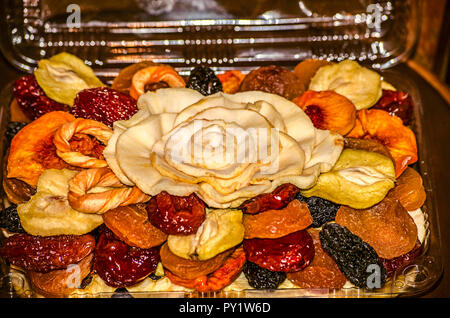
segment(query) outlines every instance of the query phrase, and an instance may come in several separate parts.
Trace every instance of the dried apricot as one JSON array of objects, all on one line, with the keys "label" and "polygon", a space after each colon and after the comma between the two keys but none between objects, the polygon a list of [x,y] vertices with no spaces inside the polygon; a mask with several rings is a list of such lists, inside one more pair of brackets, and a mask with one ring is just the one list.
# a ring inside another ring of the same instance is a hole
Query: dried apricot
[{"label": "dried apricot", "polygon": [[202,276],[195,279],[184,279],[179,277],[167,270],[166,269],[165,273],[172,283],[188,288],[194,289],[200,292],[214,292],[219,291],[230,284],[240,275],[246,260],[244,251],[241,246],[235,250],[231,256],[227,258],[222,266],[211,274]]},{"label": "dried apricot", "polygon": [[331,64],[332,63],[326,60],[312,59],[308,59],[304,60],[296,65],[293,71],[299,80],[301,84],[304,91],[306,91],[308,88],[311,80],[320,67]]},{"label": "dried apricot", "polygon": [[161,248],[160,252],[161,260],[162,265],[172,273],[181,278],[186,279],[195,279],[202,276],[207,275],[215,271],[222,266],[227,257],[231,255],[234,250],[233,248],[227,250],[207,260],[202,261],[185,259],[178,256],[171,252],[168,246],[168,244],[164,244]]},{"label": "dried apricot", "polygon": [[188,196],[174,196],[164,191],[152,198],[147,206],[148,215],[151,223],[160,230],[171,235],[181,234],[185,235],[195,233],[206,217],[205,205],[194,193]]},{"label": "dried apricot", "polygon": [[242,203],[239,208],[245,213],[250,214],[254,214],[270,210],[284,208],[288,203],[294,199],[299,191],[297,187],[291,184],[284,184],[279,186],[272,192],[259,195]]},{"label": "dried apricot", "polygon": [[322,247],[319,236],[319,229],[309,229],[308,232],[311,236],[313,240],[315,253],[311,264],[302,270],[294,272],[287,273],[287,278],[300,288],[327,288],[338,289],[343,287],[346,282],[346,278],[342,272],[339,269],[336,263],[333,259]]},{"label": "dried apricot", "polygon": [[243,246],[248,261],[255,263],[261,267],[274,271],[292,272],[301,270],[310,264],[314,256],[314,245],[310,234],[305,230],[301,230],[277,239],[263,239],[257,238],[244,240]]},{"label": "dried apricot", "polygon": [[132,247],[121,241],[104,225],[99,231],[100,233],[94,255],[94,269],[97,273],[107,285],[118,288],[133,285],[154,272],[160,259],[159,252],[159,247],[155,247],[148,249],[141,249],[136,247]]},{"label": "dried apricot", "polygon": [[411,211],[415,210],[421,207],[424,203],[426,199],[426,193],[423,185],[422,178],[418,172],[412,168],[408,167],[397,180],[394,188],[389,191],[388,196],[397,199],[403,206],[406,210]]},{"label": "dried apricot", "polygon": [[397,200],[387,197],[379,203],[367,209],[354,209],[347,206],[343,206],[339,209],[335,219],[336,223],[346,227],[353,233],[372,246],[380,257],[390,259],[404,254],[410,251],[414,246],[417,240],[417,227],[412,218],[403,206]]},{"label": "dried apricot", "polygon": [[313,220],[306,203],[297,200],[293,200],[284,208],[280,210],[270,210],[254,215],[246,214],[243,218],[243,222],[245,230],[245,239],[258,238],[278,238],[306,228],[312,224]]},{"label": "dried apricot", "polygon": [[113,233],[130,246],[134,246],[145,249],[160,245],[166,240],[168,235],[155,227],[150,222],[144,205],[140,204],[123,206],[108,211],[102,215],[105,224]]},{"label": "dried apricot", "polygon": [[27,234],[16,234],[6,239],[4,246],[0,250],[0,256],[6,257],[10,263],[27,270],[44,273],[54,270],[67,268],[70,264],[74,264],[79,262],[93,251],[95,246],[95,241],[93,236],[88,234],[80,236],[72,235],[63,235],[42,237],[40,236],[34,236]]},{"label": "dried apricot", "polygon": [[222,84],[223,91],[224,93],[233,94],[237,92],[242,81],[245,77],[245,74],[238,70],[231,70],[217,75],[217,76]]}]

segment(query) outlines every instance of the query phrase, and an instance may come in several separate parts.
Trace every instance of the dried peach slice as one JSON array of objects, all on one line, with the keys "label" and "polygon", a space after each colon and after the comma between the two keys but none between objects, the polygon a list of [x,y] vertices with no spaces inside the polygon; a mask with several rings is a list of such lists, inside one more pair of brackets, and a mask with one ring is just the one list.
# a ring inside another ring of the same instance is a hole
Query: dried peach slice
[{"label": "dried peach slice", "polygon": [[112,88],[121,92],[125,94],[130,94],[130,89],[133,75],[138,71],[145,68],[149,66],[153,66],[160,65],[150,61],[143,61],[141,62],[132,64],[122,69],[114,80],[112,84]]},{"label": "dried peach slice", "polygon": [[382,258],[391,259],[407,253],[414,248],[418,237],[418,232],[416,224],[408,212],[397,200],[387,197],[379,203],[367,209],[354,209],[347,206],[341,206],[337,213],[335,222],[345,227],[375,249],[378,255]]},{"label": "dried peach slice", "polygon": [[388,192],[388,196],[397,199],[403,206],[406,210],[411,211],[415,210],[421,207],[424,203],[426,199],[426,193],[422,182],[422,178],[418,172],[412,168],[408,167],[396,181],[396,186]]},{"label": "dried peach slice", "polygon": [[333,131],[343,135],[347,134],[351,130],[355,124],[356,116],[356,109],[352,102],[344,96],[332,91],[325,91],[319,92],[308,90],[300,96],[295,98],[293,102],[297,104],[309,117],[312,121],[315,127],[319,129],[324,129]]},{"label": "dried peach slice", "polygon": [[374,109],[368,110],[364,109],[357,112],[357,117],[355,127],[345,136],[348,137],[367,139],[374,139],[386,146],[395,162],[396,177],[400,176],[409,164],[416,162],[418,158],[417,153],[417,147],[415,135],[412,130],[405,126],[399,117],[392,116],[384,110]]},{"label": "dried peach slice", "polygon": [[222,84],[222,89],[224,93],[233,94],[237,92],[242,81],[245,77],[246,75],[241,72],[242,71],[236,70],[231,70],[217,75],[217,76]]},{"label": "dried peach slice", "polygon": [[326,60],[312,59],[308,59],[303,61],[296,65],[293,72],[296,75],[303,86],[303,90],[306,91],[309,85],[311,80],[318,70],[320,68],[323,66],[332,64],[328,61]]}]

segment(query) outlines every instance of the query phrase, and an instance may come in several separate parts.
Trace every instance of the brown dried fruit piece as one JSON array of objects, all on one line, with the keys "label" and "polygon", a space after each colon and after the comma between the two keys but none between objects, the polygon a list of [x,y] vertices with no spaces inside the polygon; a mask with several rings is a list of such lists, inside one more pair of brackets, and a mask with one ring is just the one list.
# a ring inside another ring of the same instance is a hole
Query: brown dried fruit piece
[{"label": "brown dried fruit piece", "polygon": [[7,178],[7,160],[9,153],[9,149],[4,157],[3,164],[3,178],[2,183],[4,191],[8,199],[12,203],[17,204],[22,203],[27,201],[36,193],[36,189],[32,187],[25,182],[21,180],[14,178]]},{"label": "brown dried fruit piece", "polygon": [[306,228],[312,224],[313,220],[306,203],[297,200],[293,200],[284,208],[280,210],[270,210],[255,215],[245,214],[243,218],[243,222],[245,230],[245,239],[258,238],[278,238]]},{"label": "brown dried fruit piece", "polygon": [[422,179],[420,175],[417,171],[412,168],[408,167],[396,181],[396,185],[388,194],[389,197],[396,199],[401,203],[406,210],[411,211],[415,210],[421,207],[424,203],[426,199],[426,194],[425,190],[423,186]]},{"label": "brown dried fruit piece", "polygon": [[65,297],[78,288],[82,280],[90,274],[93,260],[93,252],[76,264],[72,264],[76,266],[67,269],[51,271],[47,273],[41,273],[30,271],[28,273],[33,289],[38,293],[46,297],[54,298],[59,297]]},{"label": "brown dried fruit piece", "polygon": [[24,269],[44,273],[54,270],[67,268],[70,264],[74,264],[79,262],[93,251],[95,246],[95,240],[93,236],[88,234],[80,236],[72,235],[64,235],[41,237],[43,236],[34,236],[27,234],[17,234],[8,238],[3,246],[0,250],[0,256],[6,257],[10,263]]},{"label": "brown dried fruit piece", "polygon": [[143,61],[123,68],[114,80],[112,84],[112,88],[121,92],[125,94],[130,94],[130,88],[132,83],[132,79],[135,73],[142,69],[143,69],[149,66],[155,66],[160,65],[149,61]]},{"label": "brown dried fruit piece", "polygon": [[295,272],[287,273],[287,278],[296,285],[301,288],[325,288],[338,289],[343,287],[346,282],[346,278],[342,272],[339,269],[336,263],[322,247],[319,236],[320,229],[307,229],[308,233],[311,235],[314,244],[315,254],[311,264],[302,270]]},{"label": "brown dried fruit piece", "polygon": [[311,80],[317,71],[317,70],[323,66],[331,64],[332,63],[326,60],[312,59],[307,59],[297,64],[293,71],[299,80],[305,92],[308,88]]},{"label": "brown dried fruit piece", "polygon": [[330,130],[343,135],[347,134],[352,129],[355,124],[356,116],[356,109],[352,102],[344,96],[332,91],[324,91],[318,92],[309,90],[293,100],[308,116],[312,121],[314,126],[319,129]]},{"label": "brown dried fruit piece", "polygon": [[388,149],[382,144],[376,140],[364,139],[345,137],[344,140],[344,148],[355,149],[360,150],[364,150],[377,153],[385,156],[391,158],[393,162],[395,162],[394,161],[391,156]]},{"label": "brown dried fruit piece", "polygon": [[169,271],[165,271],[166,275],[172,283],[188,288],[194,289],[200,292],[214,292],[219,291],[230,284],[240,275],[246,260],[244,251],[242,247],[235,250],[231,256],[226,259],[222,266],[211,274],[202,276],[195,279],[184,279],[177,276]]},{"label": "brown dried fruit piece", "polygon": [[390,259],[404,254],[413,249],[418,237],[417,227],[412,218],[407,211],[397,200],[387,197],[379,203],[367,209],[354,209],[347,206],[341,206],[337,213],[335,222],[345,227],[375,249],[375,250],[380,257]]},{"label": "brown dried fruit piece", "polygon": [[161,261],[162,265],[172,273],[177,276],[184,279],[195,279],[202,276],[207,275],[215,271],[222,266],[227,257],[231,255],[234,250],[233,248],[227,250],[219,254],[214,257],[204,261],[192,260],[185,259],[178,256],[172,253],[169,248],[168,244],[164,244],[161,248],[160,253]]},{"label": "brown dried fruit piece", "polygon": [[161,231],[151,224],[148,218],[147,212],[144,204],[135,204],[137,205],[122,206],[108,211],[102,215],[105,224],[113,233],[130,246],[134,246],[145,249],[160,245],[166,241],[168,235]]}]

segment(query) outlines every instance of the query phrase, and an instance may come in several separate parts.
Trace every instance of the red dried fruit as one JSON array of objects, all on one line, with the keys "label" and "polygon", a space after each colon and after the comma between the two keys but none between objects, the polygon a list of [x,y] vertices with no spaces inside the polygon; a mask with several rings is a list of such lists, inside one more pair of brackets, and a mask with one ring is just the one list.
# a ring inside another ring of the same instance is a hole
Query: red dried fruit
[{"label": "red dried fruit", "polygon": [[75,264],[79,262],[93,251],[95,246],[95,240],[93,236],[88,234],[80,236],[72,235],[46,236],[47,237],[38,236],[34,236],[27,234],[17,234],[7,238],[5,244],[0,250],[0,256],[6,257],[10,263],[27,270],[44,273],[54,270],[67,268],[71,264]]},{"label": "red dried fruit", "polygon": [[313,258],[315,253],[313,240],[310,234],[305,230],[301,230],[277,239],[262,239],[258,238],[245,240],[243,244],[247,260],[256,264],[263,268],[273,271],[292,272],[298,271],[309,265]]},{"label": "red dried fruit", "polygon": [[150,221],[155,227],[168,234],[173,235],[181,234],[186,235],[195,233],[205,219],[206,213],[204,203],[194,194],[187,196],[174,196],[164,191],[152,198],[147,206],[147,210]]},{"label": "red dried fruit", "polygon": [[281,209],[287,206],[287,204],[295,198],[299,191],[297,187],[291,184],[283,184],[276,188],[273,192],[259,195],[242,203],[239,208],[245,213],[250,214],[254,214],[266,211],[271,210]]},{"label": "red dried fruit", "polygon": [[166,275],[172,283],[188,288],[194,289],[200,292],[215,292],[220,290],[232,283],[240,274],[246,261],[244,250],[241,247],[236,249],[233,253],[224,263],[219,269],[208,275],[201,276],[195,279],[184,279],[177,276],[167,270],[164,271]]},{"label": "red dried fruit", "polygon": [[412,117],[413,107],[412,100],[409,94],[399,91],[383,90],[382,96],[379,101],[372,107],[376,109],[381,109],[387,111],[390,115],[394,115],[402,119],[404,125],[408,125],[410,122]]},{"label": "red dried fruit", "polygon": [[159,252],[159,247],[155,247],[148,249],[144,249],[132,247],[121,241],[105,226],[102,226],[94,254],[94,269],[99,276],[105,281],[107,285],[118,288],[133,285],[154,272],[160,259]]},{"label": "red dried fruit", "polygon": [[34,120],[47,113],[54,111],[70,111],[70,107],[67,105],[59,103],[49,98],[38,84],[34,75],[28,75],[18,79],[14,84],[13,89],[13,93],[21,110],[25,113],[28,118]]},{"label": "red dried fruit", "polygon": [[72,108],[72,114],[76,117],[95,120],[103,123],[111,128],[115,121],[128,119],[138,111],[135,99],[130,96],[108,87],[99,87],[97,88],[85,89],[78,93],[74,101],[74,104]]},{"label": "red dried fruit", "polygon": [[390,259],[380,258],[380,259],[386,270],[388,277],[392,276],[395,272],[403,269],[414,262],[422,253],[422,246],[419,240],[417,242],[413,249],[407,253],[397,257]]}]

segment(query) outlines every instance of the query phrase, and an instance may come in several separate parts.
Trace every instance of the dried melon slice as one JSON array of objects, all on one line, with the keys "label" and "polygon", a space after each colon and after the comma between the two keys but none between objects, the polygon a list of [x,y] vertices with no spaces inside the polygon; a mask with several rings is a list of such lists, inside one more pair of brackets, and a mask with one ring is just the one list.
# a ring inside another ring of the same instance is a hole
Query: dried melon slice
[{"label": "dried melon slice", "polygon": [[195,234],[187,235],[169,235],[167,242],[171,252],[178,256],[186,259],[205,260],[210,259],[222,252],[237,245],[243,241],[244,235],[244,227],[242,223],[243,214],[241,210],[225,209],[211,210],[207,215],[205,220]]},{"label": "dried melon slice", "polygon": [[96,76],[93,70],[77,57],[71,54],[63,52],[48,59],[39,60],[38,67],[34,74],[39,85],[44,91],[48,97],[58,102],[72,106],[75,98],[78,92],[85,89],[90,88],[105,86]]},{"label": "dried melon slice", "polygon": [[393,163],[391,159],[380,154],[363,150],[349,149],[344,149],[332,170],[319,176],[318,181],[312,188],[301,192],[305,197],[317,196],[339,204],[346,205],[356,209],[362,209],[367,208],[381,201],[386,195],[389,190],[394,187],[395,177],[395,171]]},{"label": "dried melon slice", "polygon": [[70,206],[67,199],[68,187],[68,181],[78,172],[66,169],[61,170],[53,169],[48,169],[43,172],[39,179],[37,187],[37,192],[28,202],[18,205],[17,210],[21,223],[26,232],[32,235],[46,236],[61,235],[82,235],[91,231],[103,223],[102,215],[82,213],[75,210]]}]

